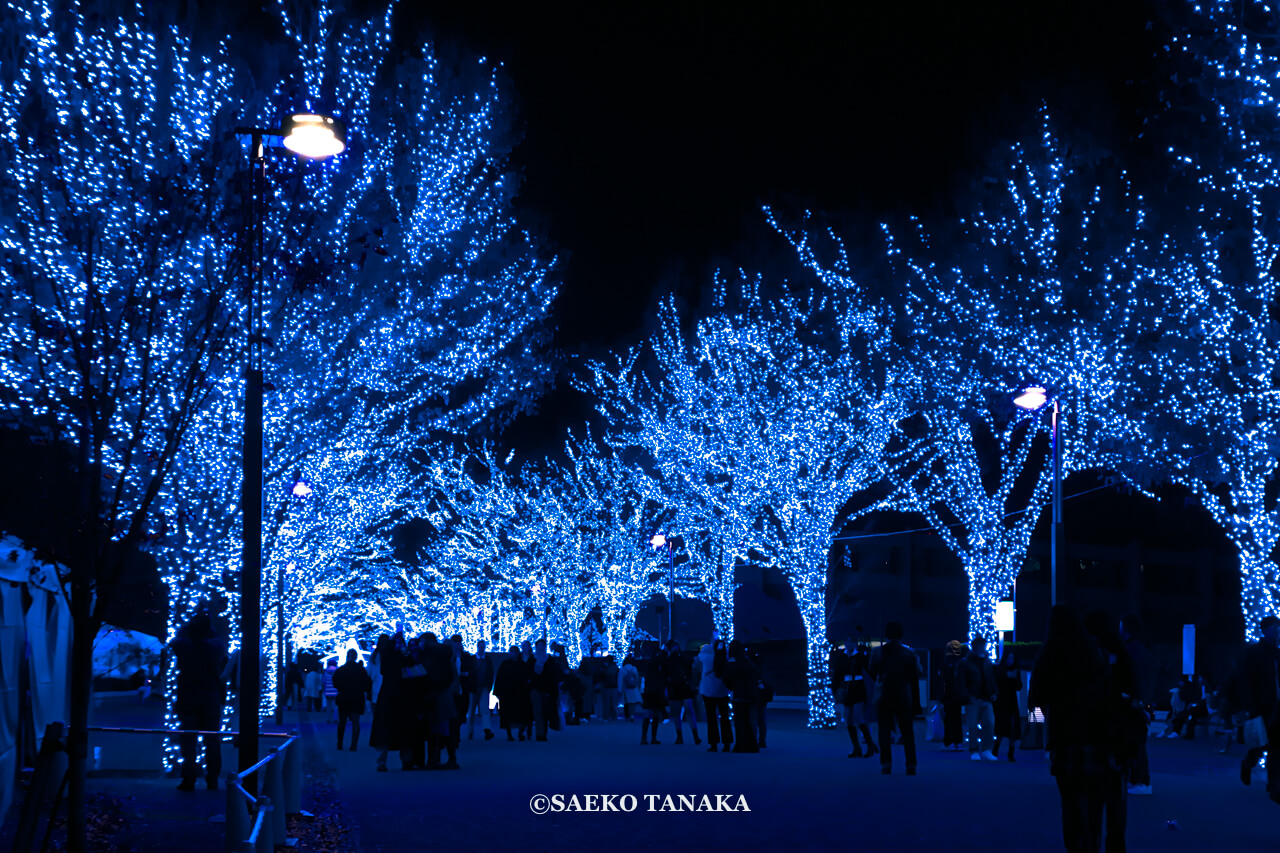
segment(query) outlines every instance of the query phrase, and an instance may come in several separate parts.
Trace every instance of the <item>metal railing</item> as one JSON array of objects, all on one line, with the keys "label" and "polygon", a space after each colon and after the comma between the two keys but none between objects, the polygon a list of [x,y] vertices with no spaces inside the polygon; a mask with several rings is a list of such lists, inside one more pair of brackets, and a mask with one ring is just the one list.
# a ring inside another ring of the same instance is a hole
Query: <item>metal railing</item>
[{"label": "metal railing", "polygon": [[[302,773],[301,739],[298,733],[259,732],[259,738],[283,738],[285,743],[271,749],[265,757],[244,771],[228,774],[225,780],[227,792],[225,846],[226,853],[272,853],[276,844],[287,844],[287,815],[301,813],[301,795]],[[89,732],[135,734],[236,736],[239,732],[225,731],[90,727]],[[243,786],[242,781],[265,767],[259,797],[252,797]]]},{"label": "metal railing", "polygon": [[[288,844],[286,814],[301,813],[302,768],[301,737],[297,732],[287,733],[259,733],[261,738],[284,738],[284,743],[272,749],[263,759],[240,773],[228,774],[226,778],[227,798],[225,849],[228,853],[272,853],[276,844]],[[35,766],[32,783],[24,799],[13,849],[19,853],[34,850],[47,794],[58,778],[52,774],[56,754],[66,752],[64,723],[49,723]],[[234,736],[239,732],[110,727],[89,727],[87,731],[93,733],[146,734],[169,736],[184,734]],[[243,780],[265,767],[262,796],[252,798],[241,784]],[[67,780],[64,773],[53,808],[56,813]],[[55,815],[49,814],[47,820],[50,830]]]},{"label": "metal railing", "polygon": [[[301,789],[302,771],[301,738],[294,732],[280,747],[272,748],[264,758],[243,771],[226,776],[227,788],[225,850],[229,853],[272,853],[276,845],[287,844],[287,813],[301,813]],[[264,768],[261,794],[255,798],[246,791],[242,780]]]}]

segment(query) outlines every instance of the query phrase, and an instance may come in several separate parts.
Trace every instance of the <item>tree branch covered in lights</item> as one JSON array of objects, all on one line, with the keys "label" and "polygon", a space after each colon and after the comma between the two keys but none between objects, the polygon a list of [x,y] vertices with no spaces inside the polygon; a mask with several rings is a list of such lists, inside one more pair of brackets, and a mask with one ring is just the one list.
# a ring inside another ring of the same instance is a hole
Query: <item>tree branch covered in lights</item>
[{"label": "tree branch covered in lights", "polygon": [[[494,428],[530,406],[550,381],[556,363],[545,355],[547,313],[556,293],[549,262],[509,215],[515,180],[505,163],[511,140],[498,70],[484,61],[447,68],[427,49],[389,57],[389,16],[356,26],[324,5],[311,7],[312,19],[284,17],[285,30],[305,59],[292,87],[310,103],[343,103],[354,145],[324,175],[340,192],[304,174],[302,190],[285,197],[298,165],[284,158],[269,164],[269,182],[276,191],[267,206],[272,290],[268,296],[274,345],[267,355],[266,454],[264,567],[270,580],[281,566],[293,565],[282,591],[276,582],[264,588],[265,630],[274,638],[276,599],[286,595],[286,627],[318,642],[339,628],[396,622],[377,602],[355,606],[336,624],[332,612],[344,572],[366,575],[370,558],[384,565],[385,536],[412,491],[410,458],[427,434]],[[222,471],[222,486],[208,482],[179,499],[188,506],[237,493],[236,436],[213,419],[191,452]],[[221,553],[203,553],[215,572],[237,563],[238,511],[214,517],[198,537]],[[289,491],[300,477],[314,494],[311,500],[293,501]],[[326,52],[316,46],[337,43],[342,49]]]},{"label": "tree branch covered in lights", "polygon": [[[347,125],[350,148],[336,162],[312,163],[269,151],[263,268],[269,344],[267,351],[264,648],[274,647],[275,568],[291,564],[286,619],[302,633],[320,635],[310,601],[333,603],[339,566],[359,574],[375,570],[353,558],[381,552],[375,533],[409,490],[407,460],[428,431],[492,429],[531,405],[556,369],[545,353],[547,312],[556,292],[549,261],[509,215],[517,181],[505,161],[512,142],[499,70],[483,60],[448,68],[428,49],[391,55],[389,6],[367,17],[325,1],[272,7],[284,38],[273,43],[256,32],[211,39],[190,13],[139,4],[116,19],[101,18],[79,4],[24,0],[5,7],[2,28],[19,48],[4,69],[0,225],[1,409],[12,424],[42,427],[50,440],[80,444],[96,557],[92,572],[100,604],[109,597],[112,569],[105,557],[143,542],[158,551],[171,592],[171,627],[182,623],[201,601],[219,600],[238,568],[241,366],[245,346],[242,284],[250,279],[244,216],[250,169],[235,126],[280,127],[281,117],[298,110],[335,111]],[[350,619],[375,623],[385,615],[372,605]],[[298,477],[309,483],[310,501],[292,495]]]},{"label": "tree branch covered in lights", "polygon": [[[1134,345],[1138,323],[1151,321],[1155,309],[1145,291],[1165,257],[1159,237],[1144,226],[1145,208],[1119,171],[1085,169],[1065,157],[1045,118],[1040,139],[1012,147],[1008,161],[986,183],[971,212],[951,231],[929,232],[913,217],[901,237],[886,226],[882,277],[902,293],[900,379],[912,413],[903,423],[888,470],[899,489],[900,507],[921,513],[960,560],[969,578],[969,632],[993,638],[996,603],[1006,596],[1024,563],[1031,535],[1047,502],[1053,475],[1044,409],[1029,415],[1012,405],[1014,395],[1031,384],[1046,387],[1064,411],[1064,472],[1105,465],[1131,475],[1146,468],[1139,392],[1130,386],[1142,350]],[[803,260],[837,293],[854,280],[849,251],[831,232],[813,226],[787,235]]]},{"label": "tree branch covered in lights", "polygon": [[[835,519],[853,496],[879,477],[883,453],[902,408],[895,389],[887,376],[885,318],[853,292],[841,295],[848,305],[832,297],[761,299],[758,280],[743,280],[740,293],[730,295],[723,281],[718,284],[715,311],[686,336],[672,304],[663,313],[663,329],[650,343],[656,361],[652,375],[640,374],[634,358],[617,366],[595,366],[602,411],[622,427],[614,441],[632,441],[663,468],[666,498],[695,507],[681,517],[723,520],[726,526],[709,529],[706,535],[736,549],[756,548],[785,575],[795,593],[808,638],[809,724],[827,726],[835,719],[827,683],[826,599],[828,555]],[[675,477],[676,465],[689,464],[687,476]],[[731,596],[731,585],[718,587]]]},{"label": "tree branch covered in lights", "polygon": [[1152,406],[1147,428],[1169,474],[1192,487],[1239,551],[1245,635],[1255,640],[1261,617],[1280,613],[1280,576],[1275,557],[1280,541],[1280,512],[1274,486],[1280,454],[1280,388],[1277,269],[1280,257],[1280,229],[1277,225],[1280,119],[1276,114],[1280,60],[1273,36],[1280,14],[1273,4],[1248,0],[1242,3],[1162,4],[1171,35],[1168,50],[1175,71],[1164,87],[1167,111],[1152,122],[1152,132],[1170,141],[1168,151],[1176,169],[1170,201],[1183,226],[1178,233],[1184,254],[1157,283],[1166,322],[1148,330],[1149,348],[1155,353],[1142,378]]}]

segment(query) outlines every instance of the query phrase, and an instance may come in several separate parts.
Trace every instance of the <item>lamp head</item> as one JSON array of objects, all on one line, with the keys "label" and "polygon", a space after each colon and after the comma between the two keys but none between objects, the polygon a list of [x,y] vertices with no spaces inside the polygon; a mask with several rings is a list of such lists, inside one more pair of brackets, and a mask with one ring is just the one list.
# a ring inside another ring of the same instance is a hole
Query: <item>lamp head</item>
[{"label": "lamp head", "polygon": [[656,534],[651,538],[650,543],[655,549],[664,547],[668,541],[662,532]]},{"label": "lamp head", "polygon": [[285,121],[282,128],[284,146],[299,155],[319,159],[338,154],[345,150],[346,144],[345,126],[335,118],[311,114],[295,114]]},{"label": "lamp head", "polygon": [[1014,404],[1020,408],[1028,410],[1036,410],[1043,406],[1048,400],[1046,388],[1037,386],[1033,386],[1025,389],[1017,396],[1013,400]]}]

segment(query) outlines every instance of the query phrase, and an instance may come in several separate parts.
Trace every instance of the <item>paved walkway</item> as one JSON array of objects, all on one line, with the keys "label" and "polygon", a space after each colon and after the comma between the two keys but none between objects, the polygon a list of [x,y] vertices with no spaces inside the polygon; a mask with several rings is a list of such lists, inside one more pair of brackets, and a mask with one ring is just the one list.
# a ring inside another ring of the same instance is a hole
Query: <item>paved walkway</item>
[{"label": "paved walkway", "polygon": [[[670,725],[663,726],[661,746],[639,746],[639,724],[591,724],[551,733],[550,742],[464,741],[458,758],[463,769],[452,772],[402,772],[394,755],[389,773],[375,773],[375,753],[364,744],[357,752],[336,752],[332,725],[315,726],[322,750],[337,772],[339,795],[358,828],[358,846],[362,853],[489,850],[512,844],[523,851],[731,849],[735,851],[841,849],[860,853],[922,851],[1061,850],[1059,802],[1041,751],[1020,752],[1017,762],[971,762],[966,754],[939,752],[934,744],[923,744],[918,777],[904,776],[898,747],[894,776],[881,777],[877,760],[850,760],[844,733],[809,731],[798,714],[772,714],[768,748],[758,755],[709,753],[689,742],[674,746]],[[1154,796],[1129,798],[1128,850],[1165,853],[1219,851],[1275,851],[1280,845],[1280,808],[1268,800],[1260,778],[1247,790],[1238,780],[1239,746],[1228,756],[1215,755],[1205,743],[1157,740],[1152,742]],[[534,814],[530,803],[539,795],[583,796],[589,794],[635,795],[635,811]],[[649,794],[660,809],[663,795],[727,795],[734,806],[743,798],[751,812],[710,813],[650,811]]]},{"label": "paved walkway", "polygon": [[[319,778],[336,781],[336,809],[357,825],[349,844],[321,845],[326,853],[345,849],[364,853],[434,851],[487,851],[513,844],[520,851],[677,851],[707,849],[794,851],[825,849],[872,853],[1062,850],[1057,792],[1041,751],[1021,751],[1016,762],[975,762],[923,742],[918,777],[903,776],[898,747],[894,776],[881,777],[876,760],[850,760],[844,732],[808,730],[800,714],[771,712],[769,747],[758,755],[709,753],[690,742],[675,746],[669,725],[662,727],[660,746],[639,746],[639,724],[591,724],[551,733],[550,742],[464,741],[459,756],[462,769],[454,772],[402,772],[394,755],[389,773],[375,773],[375,752],[365,742],[357,752],[336,752],[334,727],[319,714],[289,714],[286,725],[303,731],[308,753],[308,793]],[[1261,772],[1251,789],[1238,782],[1239,746],[1226,756],[1216,755],[1203,740],[1151,742],[1154,796],[1129,798],[1128,850],[1138,853],[1247,853],[1280,850],[1280,807],[1267,800]],[[222,811],[222,792],[177,793],[174,780],[150,771],[92,779],[90,787],[126,798],[131,817],[128,847],[138,851],[220,852],[223,828],[209,819]],[[619,808],[634,806],[632,811],[533,813],[539,795],[583,798],[590,794],[614,794]],[[750,812],[661,811],[665,796],[681,794],[737,807],[744,801]],[[134,739],[132,756],[153,769],[158,756]],[[124,757],[112,740],[99,740],[112,766]]]}]

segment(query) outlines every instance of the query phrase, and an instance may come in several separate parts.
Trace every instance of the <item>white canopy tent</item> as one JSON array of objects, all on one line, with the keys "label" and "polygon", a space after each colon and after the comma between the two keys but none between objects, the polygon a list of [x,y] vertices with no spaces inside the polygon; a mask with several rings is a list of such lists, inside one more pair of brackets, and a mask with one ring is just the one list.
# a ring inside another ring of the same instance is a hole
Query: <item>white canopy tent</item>
[{"label": "white canopy tent", "polygon": [[71,635],[71,613],[59,580],[59,573],[66,574],[66,567],[42,562],[14,536],[2,536],[0,540],[0,816],[6,814],[12,800],[19,758],[20,668],[24,663],[24,649],[29,645],[29,671],[35,739],[38,745],[49,722],[69,719],[69,674]]}]

